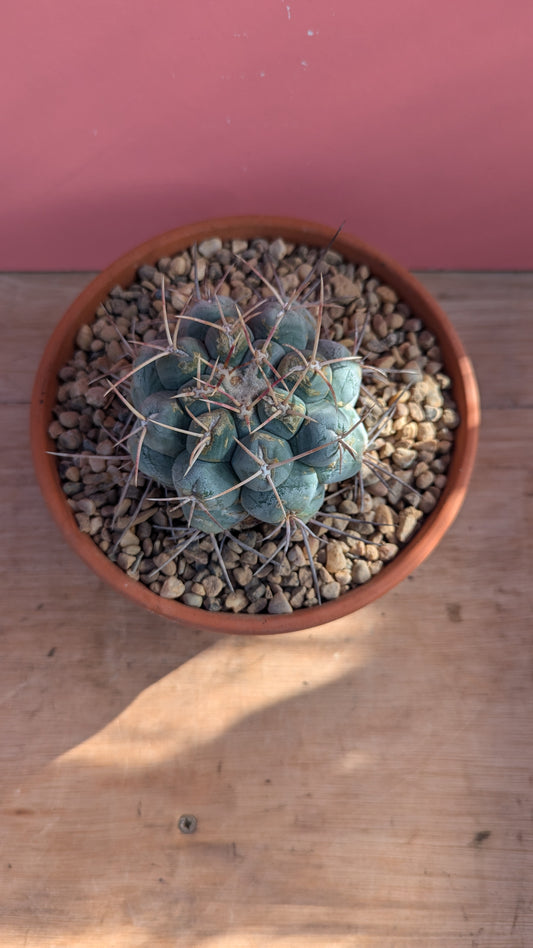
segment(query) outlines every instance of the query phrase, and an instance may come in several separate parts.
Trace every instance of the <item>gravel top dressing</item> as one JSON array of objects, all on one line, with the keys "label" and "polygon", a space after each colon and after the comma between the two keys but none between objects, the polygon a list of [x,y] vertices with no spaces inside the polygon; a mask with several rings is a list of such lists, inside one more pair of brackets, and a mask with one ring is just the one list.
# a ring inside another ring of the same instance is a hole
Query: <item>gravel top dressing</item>
[{"label": "gravel top dressing", "polygon": [[[195,268],[193,248],[138,269],[136,282],[127,287],[115,287],[96,311],[94,322],[80,327],[72,359],[60,370],[57,403],[48,433],[55,441],[62,487],[82,532],[89,534],[102,551],[131,577],[163,597],[212,611],[281,614],[336,598],[373,578],[407,543],[436,504],[445,485],[458,417],[436,339],[390,287],[379,282],[366,267],[346,262],[339,253],[264,239],[223,241],[213,238],[199,245],[196,258],[196,277],[207,290],[234,299],[243,311],[272,294],[266,280],[288,298],[306,284],[300,300],[322,315],[321,337],[343,343],[362,360],[363,384],[356,407],[367,430],[369,443],[360,474],[327,487],[322,509],[309,521],[307,534],[257,522],[251,516],[228,534],[217,535],[217,551],[209,534],[189,539],[186,506],[172,500],[173,493],[135,470],[125,442],[133,427],[130,409],[110,386],[129,374],[142,344],[154,342],[164,333],[162,285],[171,327],[195,294]],[[127,380],[117,389],[128,399]]]}]

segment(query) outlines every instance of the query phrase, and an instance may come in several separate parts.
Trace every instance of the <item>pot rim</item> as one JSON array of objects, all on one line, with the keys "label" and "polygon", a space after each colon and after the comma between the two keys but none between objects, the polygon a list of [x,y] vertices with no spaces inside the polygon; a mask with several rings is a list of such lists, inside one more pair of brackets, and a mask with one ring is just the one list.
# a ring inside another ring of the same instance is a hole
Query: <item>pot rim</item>
[{"label": "pot rim", "polygon": [[88,535],[81,533],[61,487],[56,459],[50,452],[56,447],[48,434],[58,384],[57,375],[72,353],[78,328],[84,323],[94,321],[96,308],[117,284],[126,286],[134,280],[137,268],[143,263],[153,264],[162,257],[175,254],[210,237],[251,239],[262,236],[273,239],[280,236],[289,242],[325,247],[337,231],[326,225],[289,217],[257,215],[242,215],[210,219],[172,229],[141,243],[114,261],[89,283],[68,308],[49,338],[36,374],[31,400],[30,431],[33,460],[38,482],[45,501],[57,525],[70,546],[101,579],[133,601],[155,613],[190,627],[231,634],[276,634],[312,628],[351,614],[378,599],[404,579],[433,551],[453,522],[463,502],[475,462],[480,421],[479,393],[473,367],[456,332],[445,313],[425,288],[401,265],[355,236],[342,232],[337,235],[332,247],[350,260],[368,265],[373,275],[392,287],[437,338],[442,353],[445,370],[452,380],[453,394],[462,421],[454,433],[454,445],[445,488],[434,509],[428,514],[419,530],[394,559],[366,583],[333,600],[284,615],[211,612],[160,597],[112,563]]}]

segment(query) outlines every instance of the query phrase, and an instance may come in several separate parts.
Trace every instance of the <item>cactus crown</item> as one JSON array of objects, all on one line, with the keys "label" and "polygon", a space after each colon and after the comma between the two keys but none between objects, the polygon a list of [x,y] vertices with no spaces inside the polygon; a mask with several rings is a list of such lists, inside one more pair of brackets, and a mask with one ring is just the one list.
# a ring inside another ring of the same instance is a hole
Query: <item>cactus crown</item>
[{"label": "cactus crown", "polygon": [[363,421],[356,408],[361,382],[361,365],[356,355],[340,343],[320,338],[324,300],[306,306],[301,300],[302,289],[288,300],[267,283],[273,294],[243,312],[233,299],[213,293],[205,299],[198,294],[171,326],[167,314],[164,280],[161,291],[165,335],[143,346],[136,357],[129,377],[129,404],[136,419],[127,443],[136,469],[164,486],[181,506],[190,528],[213,536],[232,529],[248,518],[271,525],[296,524],[302,526],[315,516],[324,501],[325,486],[358,474],[368,440]]}]

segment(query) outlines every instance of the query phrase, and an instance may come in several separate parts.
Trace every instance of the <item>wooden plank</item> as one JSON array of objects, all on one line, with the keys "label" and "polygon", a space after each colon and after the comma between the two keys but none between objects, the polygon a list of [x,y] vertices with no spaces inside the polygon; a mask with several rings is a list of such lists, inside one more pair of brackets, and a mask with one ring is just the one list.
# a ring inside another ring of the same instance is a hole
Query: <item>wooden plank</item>
[{"label": "wooden plank", "polygon": [[473,357],[484,408],[532,407],[533,393],[530,354],[533,350],[533,273],[425,273],[418,275],[429,291],[437,298],[459,332],[468,353]]},{"label": "wooden plank", "polygon": [[[93,948],[102,944],[120,948],[303,948],[319,946],[346,948],[525,948],[533,943],[533,802],[531,597],[529,576],[531,557],[531,396],[523,349],[531,331],[526,301],[533,279],[523,275],[426,274],[423,281],[447,303],[482,380],[484,415],[480,452],[471,490],[458,520],[432,557],[404,584],[356,615],[308,632],[251,640],[184,631],[168,621],[139,611],[107,589],[65,547],[41,502],[33,479],[27,437],[27,401],[37,357],[59,313],[86,281],[86,275],[31,275],[0,279],[0,301],[15,290],[18,313],[3,355],[1,420],[5,446],[0,467],[3,531],[0,558],[4,596],[1,618],[0,763],[0,944],[11,947]],[[510,337],[495,333],[506,284]],[[198,817],[197,833],[181,835],[176,823],[183,812]]]},{"label": "wooden plank", "polygon": [[33,273],[27,274],[14,273],[0,275],[0,321],[2,336],[2,345],[0,353],[0,404],[29,402],[34,373],[49,336],[69,305],[87,284],[94,274],[82,273],[56,274]]}]

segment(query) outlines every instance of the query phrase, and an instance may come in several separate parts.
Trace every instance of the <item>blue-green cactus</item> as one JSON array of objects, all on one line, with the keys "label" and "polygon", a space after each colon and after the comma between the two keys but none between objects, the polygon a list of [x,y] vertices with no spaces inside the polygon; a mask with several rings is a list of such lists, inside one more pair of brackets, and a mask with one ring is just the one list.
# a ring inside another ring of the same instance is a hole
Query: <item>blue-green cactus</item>
[{"label": "blue-green cactus", "polygon": [[358,474],[367,442],[366,430],[355,408],[361,381],[361,364],[343,344],[319,338],[319,325],[309,306],[275,297],[261,301],[246,314],[229,297],[217,296],[204,300],[198,299],[178,317],[172,333],[164,311],[166,335],[143,346],[133,365],[129,396],[137,421],[127,445],[138,469],[170,490],[179,500],[190,527],[214,535],[235,527],[249,517],[274,526],[291,520],[305,524],[316,515],[324,499],[326,485]]}]

